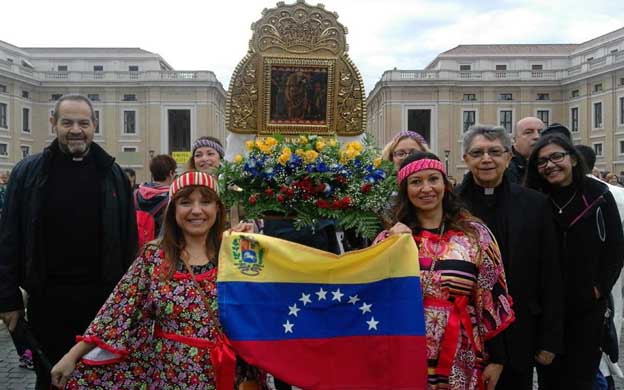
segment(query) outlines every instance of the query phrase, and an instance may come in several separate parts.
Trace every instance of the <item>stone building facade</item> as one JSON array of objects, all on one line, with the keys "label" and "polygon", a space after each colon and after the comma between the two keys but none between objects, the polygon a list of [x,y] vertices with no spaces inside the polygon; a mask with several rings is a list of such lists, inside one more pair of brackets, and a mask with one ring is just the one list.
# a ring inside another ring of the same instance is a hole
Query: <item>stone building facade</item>
[{"label": "stone building facade", "polygon": [[395,133],[403,129],[419,131],[430,141],[433,151],[448,162],[451,175],[461,177],[466,170],[462,160],[461,140],[463,132],[471,125],[476,123],[501,125],[513,131],[518,120],[527,116],[538,116],[548,123],[563,123],[572,130],[575,142],[593,146],[598,154],[596,167],[624,175],[624,28],[579,44],[460,45],[439,55],[423,70],[387,70],[367,98],[368,131],[375,135],[382,145],[390,140]]}]

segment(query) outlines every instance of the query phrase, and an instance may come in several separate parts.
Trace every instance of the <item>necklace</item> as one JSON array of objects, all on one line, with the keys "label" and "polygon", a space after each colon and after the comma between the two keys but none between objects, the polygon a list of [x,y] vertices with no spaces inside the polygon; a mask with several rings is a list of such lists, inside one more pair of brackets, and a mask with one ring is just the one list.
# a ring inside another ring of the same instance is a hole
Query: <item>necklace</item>
[{"label": "necklace", "polygon": [[429,272],[429,277],[425,281],[425,285],[423,289],[423,297],[431,284],[433,278],[433,274],[439,255],[439,251],[441,243],[442,238],[444,234],[445,225],[443,221],[440,228],[440,232],[438,236],[438,240],[434,249],[433,257]]},{"label": "necklace", "polygon": [[551,196],[550,199],[552,203],[553,203],[558,210],[558,214],[562,214],[563,210],[570,204],[575,197],[577,193],[577,191],[575,191],[572,196],[563,206],[559,206]]}]

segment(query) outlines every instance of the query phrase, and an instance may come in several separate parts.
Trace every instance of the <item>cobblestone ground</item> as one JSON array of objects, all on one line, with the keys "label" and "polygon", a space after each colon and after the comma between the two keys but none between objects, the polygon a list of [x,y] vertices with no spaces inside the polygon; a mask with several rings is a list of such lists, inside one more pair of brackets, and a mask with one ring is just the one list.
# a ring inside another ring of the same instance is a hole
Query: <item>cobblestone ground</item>
[{"label": "cobblestone ground", "polygon": [[[3,323],[0,320],[0,390],[34,390],[35,386],[35,376],[33,371],[18,367],[18,358],[14,346],[7,330]],[[624,380],[616,379],[616,390],[624,390]],[[624,362],[624,340],[620,346],[620,362]],[[534,386],[535,390],[538,387]]]}]

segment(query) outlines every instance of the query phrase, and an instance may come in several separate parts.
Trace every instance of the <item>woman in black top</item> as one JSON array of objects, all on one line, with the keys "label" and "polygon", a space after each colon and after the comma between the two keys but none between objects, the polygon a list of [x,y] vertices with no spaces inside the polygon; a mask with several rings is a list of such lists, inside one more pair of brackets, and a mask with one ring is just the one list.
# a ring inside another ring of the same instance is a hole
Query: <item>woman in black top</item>
[{"label": "woman in black top", "polygon": [[540,375],[540,389],[573,389],[578,390],[591,389],[598,367],[601,354],[600,345],[604,326],[607,297],[620,272],[624,245],[624,238],[615,201],[605,184],[587,177],[587,166],[568,138],[553,134],[544,137],[538,141],[528,161],[526,185],[544,193],[549,197],[555,217],[561,245],[561,265],[564,281],[565,314],[564,319],[564,353],[556,358],[550,367],[537,367]]}]

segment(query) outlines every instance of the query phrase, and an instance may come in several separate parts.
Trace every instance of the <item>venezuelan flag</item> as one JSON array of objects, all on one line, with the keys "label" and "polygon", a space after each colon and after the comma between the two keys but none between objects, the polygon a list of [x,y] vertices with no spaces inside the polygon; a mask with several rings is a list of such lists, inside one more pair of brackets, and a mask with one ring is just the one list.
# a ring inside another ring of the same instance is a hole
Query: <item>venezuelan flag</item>
[{"label": "venezuelan flag", "polygon": [[225,235],[221,247],[218,276],[218,300],[221,323],[236,352],[249,363],[265,370],[284,381],[307,390],[426,389],[426,353],[424,320],[417,247],[409,235],[394,236],[372,247],[340,256],[264,235],[235,233]]}]

